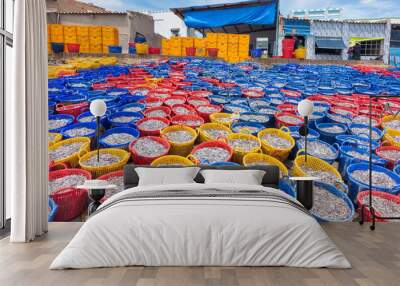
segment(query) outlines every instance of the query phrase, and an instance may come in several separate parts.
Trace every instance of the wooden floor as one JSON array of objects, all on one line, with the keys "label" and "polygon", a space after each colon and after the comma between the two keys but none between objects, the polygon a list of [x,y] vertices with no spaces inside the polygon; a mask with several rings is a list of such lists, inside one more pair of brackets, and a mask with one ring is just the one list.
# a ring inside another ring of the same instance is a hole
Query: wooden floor
[{"label": "wooden floor", "polygon": [[10,244],[7,238],[0,241],[0,286],[43,286],[47,285],[56,286],[120,285],[143,286],[174,286],[189,285],[197,286],[216,285],[237,286],[286,285],[290,286],[313,285],[325,285],[329,286],[342,285],[350,286],[355,285],[367,286],[376,285],[388,286],[395,285],[400,285],[400,224],[379,224],[375,232],[371,232],[367,225],[361,226],[355,223],[337,224],[324,224],[324,228],[354,266],[352,270],[303,269],[276,267],[267,268],[263,267],[177,267],[171,268],[159,267],[135,267],[104,269],[53,271],[48,270],[48,266],[81,226],[81,223],[51,223],[49,234],[30,244]]}]

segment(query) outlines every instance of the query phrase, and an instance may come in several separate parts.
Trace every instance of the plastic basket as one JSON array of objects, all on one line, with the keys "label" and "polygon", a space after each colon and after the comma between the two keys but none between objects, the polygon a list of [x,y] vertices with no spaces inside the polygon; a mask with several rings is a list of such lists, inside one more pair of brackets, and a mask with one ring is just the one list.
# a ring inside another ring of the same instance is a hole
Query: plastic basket
[{"label": "plastic basket", "polygon": [[51,42],[53,43],[51,43],[52,51],[55,53],[63,53],[64,51],[64,43]]},{"label": "plastic basket", "polygon": [[[377,191],[372,191],[372,196],[375,197],[380,197],[384,199],[390,200],[398,205],[400,205],[400,197],[385,192]],[[362,203],[364,197],[369,197],[369,191],[367,190],[368,191],[363,191],[358,193],[357,198],[357,202],[359,215],[361,218],[361,201]],[[368,198],[368,202],[365,206],[364,211],[364,217],[365,221],[370,222],[372,221],[372,215],[369,208],[369,200]],[[378,216],[382,217],[383,215],[379,211],[375,209],[375,214]],[[387,222],[387,220],[383,219],[378,219],[377,217],[376,221],[379,222]]]},{"label": "plastic basket", "polygon": [[[122,112],[115,112],[107,116],[107,119],[109,123],[112,127],[126,127],[131,126],[138,122],[144,118],[143,114],[139,112],[124,112],[120,111]],[[114,119],[119,117],[129,117],[132,119],[128,122],[120,122],[114,121],[116,120]]]},{"label": "plastic basket", "polygon": [[305,162],[305,156],[303,155],[302,155],[295,157],[293,171],[293,175],[296,176],[300,177],[309,176],[301,167],[305,166],[314,170],[318,170],[325,171],[329,172],[333,174],[337,177],[337,182],[343,182],[342,178],[340,174],[336,169],[336,168],[325,161],[321,159],[311,156],[307,156],[307,162]]},{"label": "plastic basket", "polygon": [[131,142],[129,146],[129,151],[131,152],[132,156],[133,162],[138,165],[150,165],[154,160],[163,156],[167,155],[170,149],[170,145],[168,141],[166,139],[158,137],[152,136],[146,136],[146,138],[153,140],[161,144],[166,148],[165,153],[158,156],[152,157],[151,157],[140,155],[137,152],[134,148],[134,145],[136,141]]},{"label": "plastic basket", "polygon": [[[102,180],[109,181],[110,179],[117,178],[121,177],[122,179],[124,176],[124,171],[122,170],[117,170],[119,171],[115,171],[108,173],[104,174],[97,178],[98,180]],[[107,189],[105,195],[101,200],[100,202],[102,203],[109,198],[109,195]],[[114,193],[115,195],[115,192]]]},{"label": "plastic basket", "polygon": [[[48,177],[49,182],[58,179],[68,176],[75,175],[80,175],[86,177],[87,180],[91,180],[92,178],[92,176],[90,172],[84,170],[78,169],[61,169],[63,170],[58,170],[49,172]],[[70,186],[66,185],[61,188],[54,191],[55,192],[56,192],[62,189],[69,188],[75,188],[75,186]]]},{"label": "plastic basket", "polygon": [[96,135],[96,128],[97,124],[93,122],[89,123],[78,123],[70,125],[62,129],[61,132],[62,136],[66,139],[75,138],[72,136],[68,135],[68,131],[73,130],[71,129],[86,128],[93,130],[88,134],[84,136],[74,136],[77,137],[87,137],[93,139]]},{"label": "plastic basket", "polygon": [[156,167],[169,165],[176,166],[193,166],[194,164],[192,161],[184,157],[175,155],[166,155],[154,160],[150,165]]},{"label": "plastic basket", "polygon": [[[280,129],[270,128],[268,128],[263,130],[258,133],[258,137],[261,143],[262,149],[264,153],[271,156],[276,158],[281,161],[285,161],[288,157],[291,151],[295,145],[295,140],[291,137],[290,133]],[[276,148],[270,145],[266,141],[262,139],[266,134],[272,134],[282,138],[288,140],[291,144],[289,148]]]},{"label": "plastic basket", "polygon": [[[337,136],[346,134],[347,130],[347,126],[343,124],[337,123],[322,123],[320,124],[316,124],[316,129],[320,134],[320,139],[330,144],[333,144],[337,142],[336,137]],[[343,131],[341,132],[335,132],[337,133],[329,132],[325,131],[324,128],[328,128],[333,127],[336,126],[340,127]]]},{"label": "plastic basket", "polygon": [[49,117],[49,121],[54,120],[67,120],[68,122],[63,126],[58,128],[50,129],[49,130],[50,133],[60,133],[61,130],[65,127],[72,124],[74,122],[74,118],[72,115],[62,114],[59,114],[55,115],[50,115]]},{"label": "plastic basket", "polygon": [[399,164],[399,161],[397,161],[392,158],[387,157],[382,154],[383,151],[390,151],[399,152],[400,154],[400,147],[398,146],[381,146],[375,150],[375,152],[378,156],[386,161],[386,167],[391,170],[398,164]]},{"label": "plastic basket", "polygon": [[119,162],[104,166],[91,166],[85,165],[85,161],[86,161],[93,156],[97,156],[97,151],[88,152],[82,151],[80,152],[79,163],[82,169],[91,172],[93,177],[96,178],[104,174],[115,171],[120,170],[126,165],[130,158],[130,154],[126,151],[121,149],[108,148],[110,149],[103,149],[99,150],[100,154],[106,154],[106,153],[117,156],[121,159]]},{"label": "plastic basket", "polygon": [[196,54],[196,48],[190,47],[186,47],[186,55],[189,56],[194,57]]},{"label": "plastic basket", "polygon": [[[259,132],[265,128],[265,127],[262,123],[250,122],[234,122],[231,127],[233,132],[238,133],[244,133],[248,134],[257,135],[258,133]],[[256,130],[251,130],[251,129],[255,129]]]},{"label": "plastic basket", "polygon": [[[168,141],[170,145],[170,149],[169,154],[173,155],[177,155],[185,157],[190,154],[198,135],[196,131],[196,130],[187,126],[179,125],[174,125],[165,128],[161,130],[160,135]],[[192,137],[190,141],[182,143],[176,143],[168,140],[167,136],[166,136],[169,132],[173,132],[175,131],[185,131],[191,133]]]},{"label": "plastic basket", "polygon": [[145,117],[153,117],[155,116],[150,113],[157,111],[162,111],[164,114],[164,116],[157,116],[159,117],[163,117],[167,118],[170,117],[171,113],[171,109],[169,107],[165,106],[159,106],[157,107],[147,108],[143,113]]},{"label": "plastic basket", "polygon": [[145,109],[145,105],[141,103],[129,103],[120,107],[119,110],[123,112],[143,112]]},{"label": "plastic basket", "polygon": [[210,115],[210,120],[212,123],[216,123],[221,124],[229,128],[233,122],[234,120],[234,116],[233,114],[225,113],[214,113]]},{"label": "plastic basket", "polygon": [[355,212],[353,203],[352,203],[347,194],[339,190],[334,186],[333,185],[320,182],[314,182],[314,186],[325,190],[337,197],[343,200],[350,209],[350,214],[346,217],[342,219],[329,219],[321,217],[316,214],[312,214],[318,221],[323,222],[345,222],[352,221]]},{"label": "plastic basket", "polygon": [[[295,115],[291,113],[283,112],[279,113],[276,113],[275,116],[275,127],[278,128],[284,127],[297,126],[303,124],[304,120],[303,118]],[[287,116],[292,117],[297,119],[298,123],[291,123],[286,121],[282,119],[283,116]]]},{"label": "plastic basket", "polygon": [[[309,147],[307,151],[308,155],[310,155],[321,159],[329,163],[329,164],[333,164],[336,160],[338,158],[339,154],[338,150],[335,147],[328,143],[317,139],[315,140],[308,140],[309,144],[311,142],[316,142],[321,145],[324,145],[327,149],[331,150],[334,154],[335,155],[331,157],[327,157],[317,156],[311,152],[314,151],[308,146]],[[298,142],[297,140],[296,145],[298,149],[298,154],[305,154],[305,147],[303,144],[302,146],[299,140]]]},{"label": "plastic basket", "polygon": [[122,52],[122,46],[108,46],[108,50],[110,54],[121,54]]},{"label": "plastic basket", "polygon": [[[176,104],[172,106],[171,109],[175,116],[176,115],[197,115],[197,113],[195,109],[190,105],[186,104]],[[187,110],[187,113],[182,113],[178,110],[181,108],[183,108]]]},{"label": "plastic basket", "polygon": [[210,102],[207,98],[200,96],[190,96],[189,98],[188,96],[187,103],[189,104],[196,108],[198,106],[202,105],[206,105],[210,104]]},{"label": "plastic basket", "polygon": [[58,206],[57,212],[54,218],[54,222],[55,221],[63,222],[72,220],[79,216],[87,210],[88,198],[87,190],[78,189],[74,188],[66,187],[68,188],[61,189],[54,193],[50,196]]},{"label": "plastic basket", "polygon": [[[357,163],[355,164],[351,164],[347,169],[348,180],[349,190],[349,196],[351,200],[355,202],[357,196],[360,191],[369,189],[369,185],[368,182],[361,182],[352,177],[352,173],[357,170],[369,170],[369,163]],[[392,188],[387,188],[380,186],[373,185],[372,188],[375,190],[393,194],[393,195],[397,195],[400,190],[400,176],[393,172],[387,169],[373,164],[372,169],[374,171],[384,173],[390,177],[396,182],[396,186]]]},{"label": "plastic basket", "polygon": [[49,133],[48,136],[53,136],[53,140],[48,142],[49,147],[50,146],[61,141],[62,139],[62,135],[58,133]]},{"label": "plastic basket", "polygon": [[209,56],[214,58],[218,57],[218,53],[219,49],[215,48],[207,48],[208,57]]},{"label": "plastic basket", "polygon": [[384,129],[390,129],[385,125],[389,122],[395,120],[400,120],[400,115],[394,116],[396,115],[387,115],[382,118],[381,127]]},{"label": "plastic basket", "polygon": [[140,137],[140,133],[137,129],[128,127],[117,127],[108,130],[104,132],[104,134],[100,136],[99,141],[101,147],[104,148],[117,148],[121,149],[128,150],[128,149],[130,142],[125,144],[109,144],[105,142],[105,139],[112,134],[125,133],[132,135],[135,138],[131,141],[133,141]]},{"label": "plastic basket", "polygon": [[159,136],[160,134],[161,129],[157,130],[146,130],[141,127],[141,124],[147,121],[151,120],[155,120],[160,121],[164,123],[168,126],[170,125],[170,121],[168,119],[161,117],[147,117],[140,120],[136,123],[137,128],[140,132],[142,136]]},{"label": "plastic basket", "polygon": [[67,51],[70,53],[79,53],[80,51],[80,44],[78,43],[68,43],[67,45],[66,43],[67,49]]},{"label": "plastic basket", "polygon": [[260,163],[260,165],[272,165],[277,166],[280,170],[281,177],[284,176],[288,176],[289,174],[287,167],[280,161],[273,157],[265,154],[255,153],[249,153],[244,156],[243,161],[243,165],[247,167],[247,166],[251,166],[257,163]]},{"label": "plastic basket", "polygon": [[[351,124],[349,127],[349,132],[350,130],[351,134],[358,136],[363,136],[367,138],[369,138],[369,125],[361,124]],[[373,137],[372,139],[376,141],[380,141],[383,136],[383,132],[379,129],[375,127],[372,127],[372,131],[377,134],[378,134],[378,137],[376,138]],[[354,130],[354,128],[361,128],[366,130],[366,132],[364,133],[356,133],[352,130]]]},{"label": "plastic basket", "polygon": [[232,133],[231,129],[230,129],[224,125],[216,123],[206,123],[202,125],[197,129],[199,133],[199,139],[201,143],[209,141],[214,141],[220,139],[218,138],[213,138],[208,135],[205,130],[212,129],[223,130],[230,134]]},{"label": "plastic basket", "polygon": [[227,143],[220,141],[208,141],[200,144],[194,147],[191,153],[188,157],[188,159],[192,160],[196,165],[207,165],[217,163],[215,162],[203,162],[196,158],[194,154],[199,150],[203,148],[215,148],[217,147],[222,148],[228,151],[230,155],[229,156],[226,160],[225,162],[227,162],[231,161],[233,154],[233,150]]},{"label": "plastic basket", "polygon": [[[177,115],[171,118],[171,123],[174,125],[181,125],[190,126],[188,127],[196,128],[204,124],[204,119],[201,117],[197,115]],[[192,123],[190,122],[191,120],[192,122]]]},{"label": "plastic basket", "polygon": [[89,103],[87,102],[83,102],[81,103],[73,104],[69,105],[57,104],[56,111],[58,114],[62,114],[71,115],[75,118],[76,118],[82,113],[88,110],[89,108]]},{"label": "plastic basket", "polygon": [[400,147],[400,142],[396,141],[394,137],[396,137],[400,136],[400,130],[388,129],[385,133],[383,137],[384,143],[393,146]]},{"label": "plastic basket", "polygon": [[61,146],[62,146],[78,142],[82,142],[82,145],[79,151],[74,153],[71,155],[67,157],[57,160],[53,162],[57,164],[60,163],[65,163],[69,165],[69,166],[73,168],[78,166],[79,164],[79,153],[82,149],[83,150],[87,152],[90,151],[90,139],[86,137],[77,137],[75,138],[74,138],[63,140],[57,143],[56,143],[49,147],[49,152],[55,150]]},{"label": "plastic basket", "polygon": [[53,199],[49,197],[48,200],[49,213],[48,214],[48,222],[50,222],[54,221],[54,219],[58,210],[58,206],[54,201]]},{"label": "plastic basket", "polygon": [[259,139],[255,136],[248,134],[233,133],[229,135],[228,135],[226,139],[227,144],[229,145],[229,141],[231,140],[240,139],[256,141],[258,146],[248,151],[242,149],[230,147],[233,149],[233,161],[237,163],[242,164],[243,162],[243,157],[248,154],[251,153],[256,153],[261,152],[261,143]]},{"label": "plastic basket", "polygon": [[[171,96],[169,97],[164,100],[164,104],[169,107],[171,108],[173,105],[178,104],[184,104],[186,102],[186,98],[182,96]],[[172,103],[175,101],[179,101],[179,103]]]}]

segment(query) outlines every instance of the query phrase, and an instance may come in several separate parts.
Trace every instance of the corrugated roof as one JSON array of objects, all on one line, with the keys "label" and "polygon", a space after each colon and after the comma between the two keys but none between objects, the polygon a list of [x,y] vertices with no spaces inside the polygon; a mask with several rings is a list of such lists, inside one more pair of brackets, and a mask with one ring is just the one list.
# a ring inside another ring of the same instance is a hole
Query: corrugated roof
[{"label": "corrugated roof", "polygon": [[87,3],[79,1],[73,0],[46,0],[47,10],[49,12],[54,12],[62,14],[126,14],[126,12],[116,12],[110,11],[106,9],[95,5],[91,3]]}]

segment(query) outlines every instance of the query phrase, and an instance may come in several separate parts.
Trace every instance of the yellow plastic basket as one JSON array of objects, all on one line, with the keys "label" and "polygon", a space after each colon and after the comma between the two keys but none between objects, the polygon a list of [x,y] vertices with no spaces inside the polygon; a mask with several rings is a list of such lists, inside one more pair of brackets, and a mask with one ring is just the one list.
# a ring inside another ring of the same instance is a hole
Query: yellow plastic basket
[{"label": "yellow plastic basket", "polygon": [[230,128],[231,125],[234,119],[234,115],[229,113],[214,113],[209,116],[212,123],[217,123],[221,124]]},{"label": "yellow plastic basket", "polygon": [[148,54],[148,50],[149,48],[148,44],[144,44],[138,43],[136,45],[136,51],[138,55],[143,54],[141,55],[145,54]]},{"label": "yellow plastic basket", "polygon": [[[171,155],[177,155],[185,157],[190,153],[198,136],[197,132],[194,129],[187,126],[179,125],[174,125],[165,128],[161,130],[160,135],[166,139],[169,142],[171,147],[169,153]],[[171,142],[166,136],[169,132],[174,132],[177,131],[186,131],[192,134],[192,140],[182,143]]]},{"label": "yellow plastic basket", "polygon": [[125,165],[126,165],[130,158],[130,153],[124,150],[120,149],[109,148],[107,149],[101,149],[99,154],[104,154],[106,153],[118,156],[120,159],[120,161],[116,163],[104,166],[88,166],[84,163],[93,156],[97,156],[97,150],[90,152],[81,151],[79,155],[79,164],[83,170],[91,172],[94,178],[96,178],[104,174],[115,171],[122,170]]},{"label": "yellow plastic basket", "polygon": [[400,131],[398,130],[391,129],[387,129],[383,137],[383,141],[382,145],[385,145],[396,146],[400,147],[400,142],[395,140],[394,137],[400,137]]},{"label": "yellow plastic basket", "polygon": [[[288,157],[291,151],[295,145],[295,141],[291,136],[289,132],[286,132],[280,129],[271,128],[267,128],[267,129],[262,130],[258,133],[258,137],[261,142],[263,152],[266,154],[276,158],[281,161],[285,161]],[[276,148],[268,144],[268,142],[261,139],[267,134],[273,134],[280,137],[290,141],[290,145],[291,144],[289,148]]]},{"label": "yellow plastic basket", "polygon": [[243,157],[248,154],[251,153],[260,153],[261,151],[261,144],[260,140],[256,137],[252,135],[248,134],[235,133],[231,133],[226,139],[227,144],[229,145],[229,141],[237,139],[252,140],[257,142],[257,147],[256,147],[251,150],[247,150],[236,148],[234,148],[231,146],[233,150],[233,161],[240,164],[243,164]]},{"label": "yellow plastic basket", "polygon": [[48,141],[48,146],[52,146],[52,145],[61,141],[62,139],[62,135],[58,133],[50,133],[47,135],[52,136],[53,136],[53,140],[49,141],[51,140]]},{"label": "yellow plastic basket", "polygon": [[299,156],[298,155],[294,161],[293,174],[293,175],[302,177],[305,176],[311,176],[305,172],[302,168],[305,167],[312,168],[310,169],[317,170],[326,171],[331,173],[334,174],[339,182],[343,182],[342,178],[339,172],[331,165],[325,161],[321,159],[308,155],[307,158],[307,162],[305,162],[305,158],[304,154]]},{"label": "yellow plastic basket", "polygon": [[[382,129],[386,129],[386,124],[391,121],[396,120],[400,120],[400,115],[386,115],[388,116],[384,116],[382,119],[381,125]],[[395,129],[387,128],[387,130],[393,130]]]},{"label": "yellow plastic basket", "polygon": [[192,161],[184,157],[175,155],[165,155],[167,156],[163,156],[155,160],[151,163],[151,166],[157,167],[160,166],[170,165],[177,166],[193,166],[194,164]]},{"label": "yellow plastic basket", "polygon": [[227,132],[228,134],[232,134],[232,131],[226,126],[222,124],[216,123],[206,123],[202,125],[197,129],[199,133],[199,139],[201,143],[209,141],[214,141],[220,138],[214,138],[208,135],[206,131],[207,130],[211,129],[216,130],[223,130]]},{"label": "yellow plastic basket", "polygon": [[83,143],[79,151],[75,153],[70,156],[63,158],[59,160],[55,160],[54,163],[68,163],[71,167],[72,168],[79,166],[79,153],[83,151],[89,152],[90,150],[90,139],[86,137],[76,137],[74,138],[66,139],[49,146],[49,151],[53,151],[60,147],[61,146],[63,146],[78,142],[82,142]]},{"label": "yellow plastic basket", "polygon": [[271,156],[265,154],[255,153],[248,153],[250,154],[246,154],[243,158],[243,162],[244,166],[259,165],[273,165],[277,166],[280,170],[281,176],[288,176],[289,173],[287,168],[282,162],[275,158]]}]

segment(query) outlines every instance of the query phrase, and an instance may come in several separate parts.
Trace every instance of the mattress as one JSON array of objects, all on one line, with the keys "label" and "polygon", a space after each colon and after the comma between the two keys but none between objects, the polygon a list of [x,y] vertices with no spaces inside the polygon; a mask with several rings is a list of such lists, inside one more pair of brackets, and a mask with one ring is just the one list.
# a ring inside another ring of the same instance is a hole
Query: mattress
[{"label": "mattress", "polygon": [[337,268],[351,268],[350,264],[341,252],[322,229],[318,223],[299,202],[278,190],[262,186],[222,184],[193,184],[137,187],[128,189],[108,199],[87,221],[72,240],[51,264],[50,269],[114,267],[142,265],[147,266],[282,266],[316,268],[322,267]]}]

